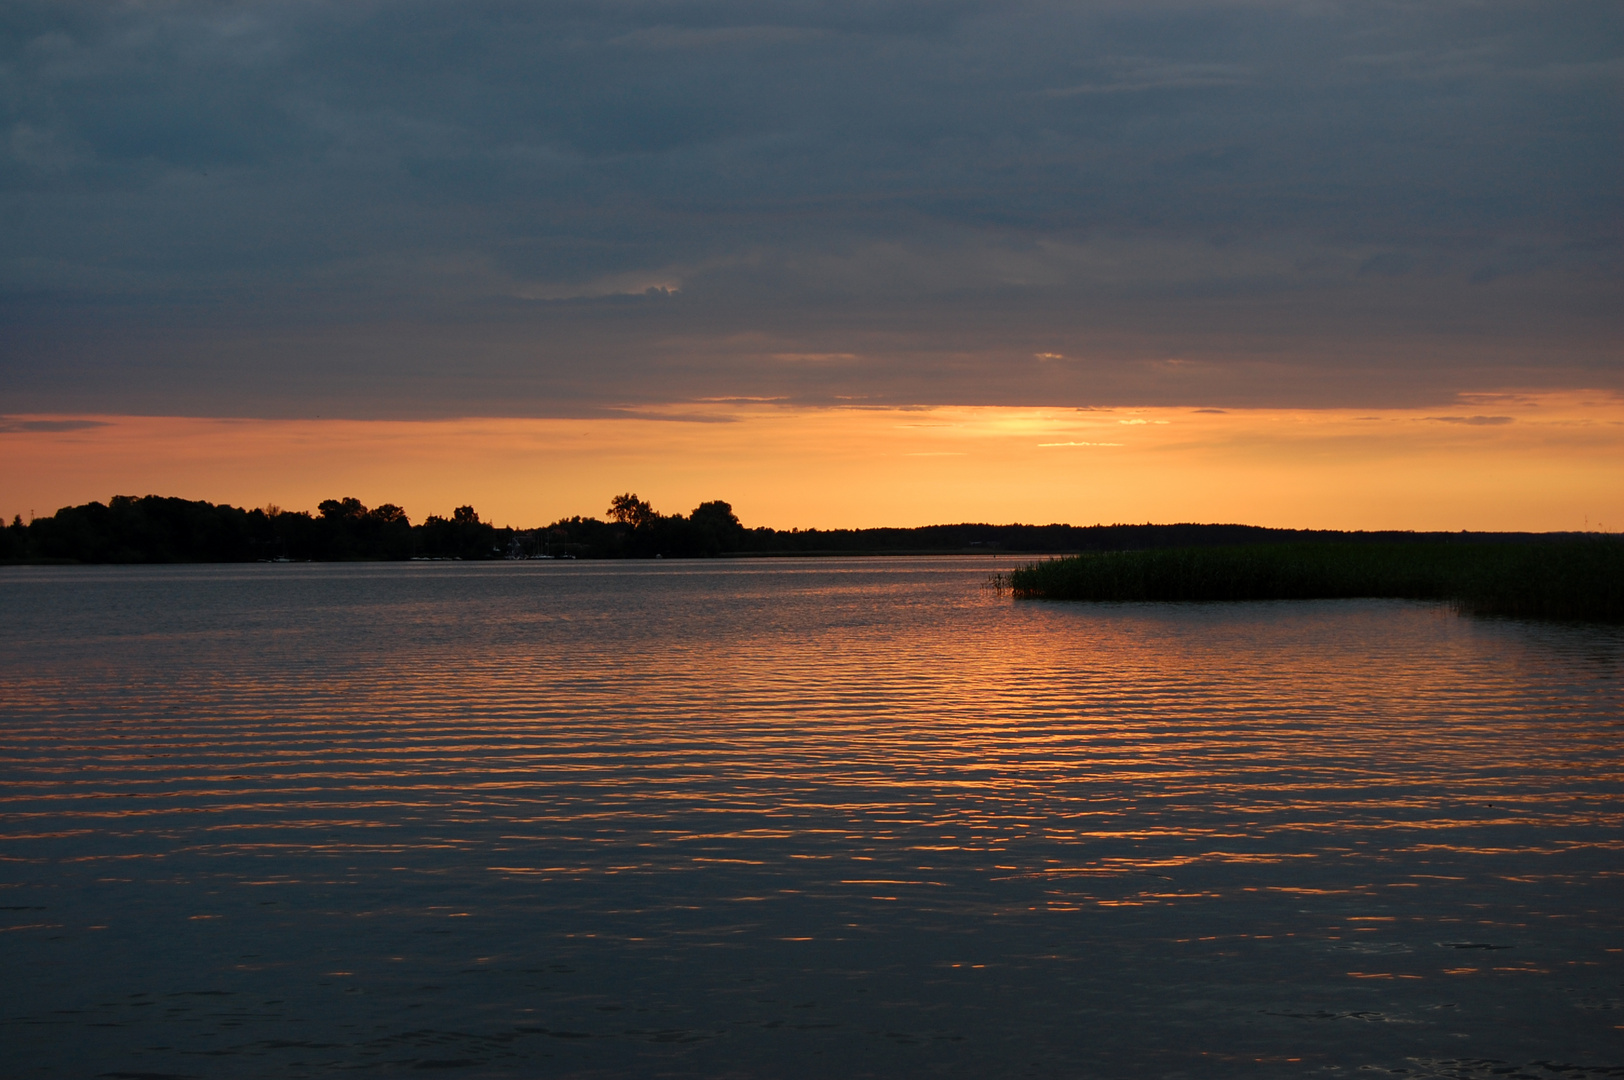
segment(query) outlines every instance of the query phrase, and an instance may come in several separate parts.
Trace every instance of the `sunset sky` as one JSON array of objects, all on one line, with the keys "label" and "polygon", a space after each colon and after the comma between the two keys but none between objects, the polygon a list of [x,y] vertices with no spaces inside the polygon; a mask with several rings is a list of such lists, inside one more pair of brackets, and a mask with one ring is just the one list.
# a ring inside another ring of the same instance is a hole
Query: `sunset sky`
[{"label": "sunset sky", "polygon": [[467,501],[503,525],[604,512],[611,494],[634,490],[668,513],[727,498],[747,524],[825,527],[965,521],[1230,521],[1310,527],[1624,529],[1624,7],[1615,2],[1244,0],[419,3],[9,0],[0,24],[0,511],[8,517],[125,493],[306,509],[333,495],[402,503],[415,520]]}]

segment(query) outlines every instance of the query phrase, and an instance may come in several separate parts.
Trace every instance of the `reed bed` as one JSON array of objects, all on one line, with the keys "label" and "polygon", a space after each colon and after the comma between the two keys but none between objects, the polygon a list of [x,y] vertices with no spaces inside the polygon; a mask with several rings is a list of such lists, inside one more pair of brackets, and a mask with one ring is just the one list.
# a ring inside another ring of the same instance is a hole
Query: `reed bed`
[{"label": "reed bed", "polygon": [[1467,543],[1363,544],[1329,543],[1162,549],[1082,554],[1035,563],[1014,570],[1001,583],[1018,597],[1094,601],[1217,601],[1352,598],[1400,598],[1448,602],[1464,613],[1528,618],[1624,621],[1624,542],[1609,538],[1512,544]]}]

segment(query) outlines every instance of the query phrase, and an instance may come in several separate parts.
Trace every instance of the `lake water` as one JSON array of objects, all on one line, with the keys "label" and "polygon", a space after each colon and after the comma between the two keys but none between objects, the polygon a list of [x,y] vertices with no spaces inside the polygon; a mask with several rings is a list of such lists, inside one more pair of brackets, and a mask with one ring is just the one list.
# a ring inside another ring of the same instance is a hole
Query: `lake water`
[{"label": "lake water", "polygon": [[1211,605],[1070,605],[1014,601],[982,587],[1005,559],[0,569],[0,1072],[13,1077],[290,1077],[335,1075],[845,1077],[1351,1076],[1369,1069],[1411,1077],[1624,1076],[1624,636],[1618,629],[1467,619],[1427,604],[1352,601]]}]

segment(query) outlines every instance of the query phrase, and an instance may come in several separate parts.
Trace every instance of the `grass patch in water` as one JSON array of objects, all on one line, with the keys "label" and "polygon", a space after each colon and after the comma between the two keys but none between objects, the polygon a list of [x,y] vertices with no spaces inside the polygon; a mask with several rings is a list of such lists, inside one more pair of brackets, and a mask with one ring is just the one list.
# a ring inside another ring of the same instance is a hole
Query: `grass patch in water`
[{"label": "grass patch in water", "polygon": [[1608,538],[1514,544],[1459,543],[1357,544],[1326,543],[1163,549],[1081,554],[1018,567],[999,583],[1019,597],[1064,600],[1121,601],[1217,601],[1350,598],[1396,598],[1446,601],[1471,614],[1557,619],[1624,621],[1624,542]]}]

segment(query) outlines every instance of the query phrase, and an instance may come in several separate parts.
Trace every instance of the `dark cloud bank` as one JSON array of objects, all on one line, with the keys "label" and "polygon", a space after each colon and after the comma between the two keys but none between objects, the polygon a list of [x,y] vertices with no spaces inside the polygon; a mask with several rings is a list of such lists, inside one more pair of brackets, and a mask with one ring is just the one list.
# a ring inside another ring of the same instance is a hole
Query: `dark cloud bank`
[{"label": "dark cloud bank", "polygon": [[222,3],[11,0],[0,9],[0,394],[7,413],[95,410],[280,415],[584,414],[613,405],[720,397],[903,403],[1411,404],[1497,386],[1620,386],[1624,298],[1624,10],[1614,1],[1403,2],[803,3]]}]

